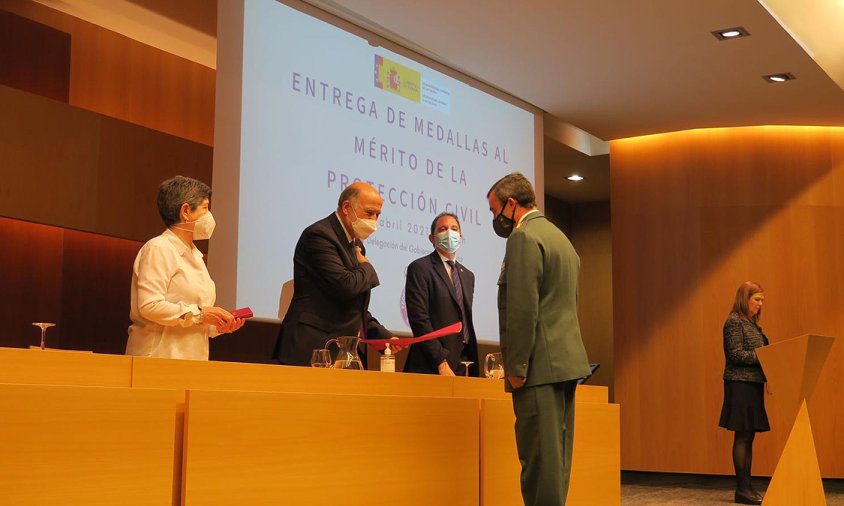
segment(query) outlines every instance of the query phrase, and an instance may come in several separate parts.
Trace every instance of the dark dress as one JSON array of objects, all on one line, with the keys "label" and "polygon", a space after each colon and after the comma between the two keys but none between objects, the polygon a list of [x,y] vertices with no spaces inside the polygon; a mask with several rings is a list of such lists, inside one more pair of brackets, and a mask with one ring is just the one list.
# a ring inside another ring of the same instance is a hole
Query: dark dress
[{"label": "dark dress", "polygon": [[732,313],[725,322],[723,332],[725,358],[724,385],[724,398],[719,425],[729,430],[762,432],[769,431],[770,427],[764,405],[764,385],[766,378],[754,350],[759,347],[767,345],[768,341],[761,328],[755,323]]}]

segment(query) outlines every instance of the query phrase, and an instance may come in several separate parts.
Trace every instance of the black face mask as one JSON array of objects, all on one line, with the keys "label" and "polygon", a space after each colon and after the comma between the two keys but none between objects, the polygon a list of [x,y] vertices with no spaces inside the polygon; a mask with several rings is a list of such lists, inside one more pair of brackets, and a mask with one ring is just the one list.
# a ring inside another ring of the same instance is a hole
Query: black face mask
[{"label": "black face mask", "polygon": [[507,238],[511,235],[515,222],[514,218],[515,216],[515,205],[510,219],[503,215],[506,207],[506,199],[504,205],[498,215],[493,220],[493,228],[498,237]]}]

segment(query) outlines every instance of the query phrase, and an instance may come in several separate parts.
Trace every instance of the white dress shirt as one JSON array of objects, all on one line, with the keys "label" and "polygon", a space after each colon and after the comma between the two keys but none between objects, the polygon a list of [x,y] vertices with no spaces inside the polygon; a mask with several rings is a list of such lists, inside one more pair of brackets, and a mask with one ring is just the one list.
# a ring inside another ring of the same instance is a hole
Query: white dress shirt
[{"label": "white dress shirt", "polygon": [[441,260],[446,270],[448,276],[453,286],[452,270],[451,266],[448,262],[452,261],[456,262],[456,256],[454,260],[453,260],[444,255],[437,249],[435,249]]},{"label": "white dress shirt", "polygon": [[215,328],[199,323],[200,308],[214,306],[216,297],[215,284],[209,274],[201,253],[194,245],[188,246],[175,234],[169,230],[150,240],[141,248],[134,262],[131,290],[130,316],[132,323],[128,330],[127,354],[141,356],[201,360],[209,360],[209,338],[218,334]]}]

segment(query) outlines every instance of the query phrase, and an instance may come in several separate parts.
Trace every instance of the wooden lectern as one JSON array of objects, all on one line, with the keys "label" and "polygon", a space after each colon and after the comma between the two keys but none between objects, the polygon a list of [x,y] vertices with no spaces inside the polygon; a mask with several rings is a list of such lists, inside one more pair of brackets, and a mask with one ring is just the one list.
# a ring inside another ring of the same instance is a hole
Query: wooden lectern
[{"label": "wooden lectern", "polygon": [[764,498],[763,505],[768,506],[826,505],[807,403],[813,392],[819,376],[835,338],[815,335],[804,335],[756,349],[757,355],[767,378],[772,393],[776,395],[780,408],[778,413],[785,426],[790,428],[790,433]]}]

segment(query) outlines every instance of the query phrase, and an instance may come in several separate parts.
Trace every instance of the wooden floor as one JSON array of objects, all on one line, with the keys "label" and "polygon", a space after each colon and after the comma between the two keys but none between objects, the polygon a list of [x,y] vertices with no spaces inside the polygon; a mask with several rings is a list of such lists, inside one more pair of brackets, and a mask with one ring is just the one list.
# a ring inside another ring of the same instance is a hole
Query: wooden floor
[{"label": "wooden floor", "polygon": [[[679,505],[686,506],[694,505],[721,506],[732,504],[735,487],[735,479],[731,476],[715,476],[622,471],[621,496],[623,506]],[[824,480],[827,506],[844,506],[844,480]],[[753,486],[760,492],[764,493],[770,478],[753,478]]]}]

